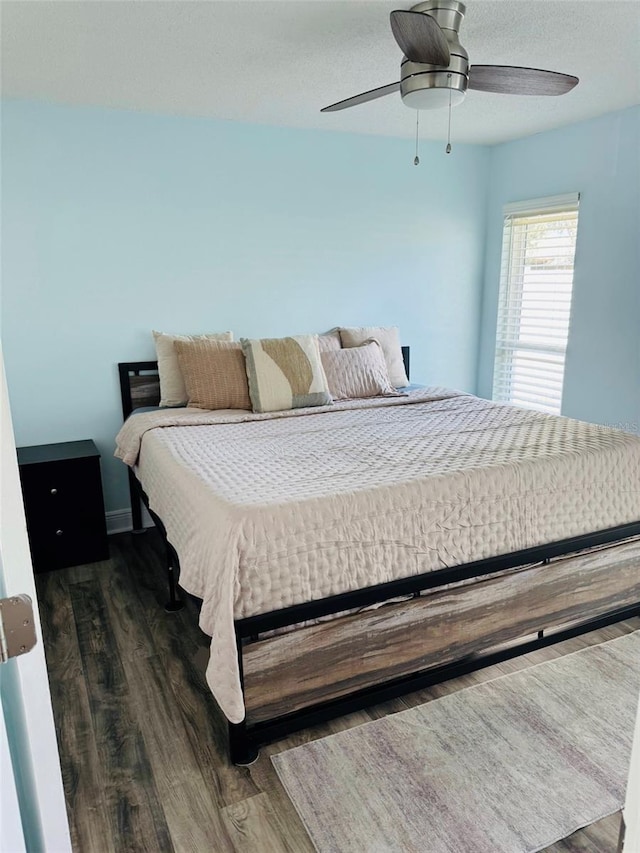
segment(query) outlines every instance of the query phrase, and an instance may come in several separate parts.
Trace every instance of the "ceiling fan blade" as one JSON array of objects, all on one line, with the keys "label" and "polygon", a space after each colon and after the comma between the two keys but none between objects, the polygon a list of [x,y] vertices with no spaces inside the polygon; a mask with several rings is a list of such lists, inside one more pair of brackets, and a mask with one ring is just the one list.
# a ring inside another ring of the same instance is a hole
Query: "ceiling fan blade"
[{"label": "ceiling fan blade", "polygon": [[579,83],[579,78],[574,76],[546,70],[512,66],[474,65],[469,69],[469,88],[493,93],[523,95],[555,96],[564,94],[572,90]]},{"label": "ceiling fan blade", "polygon": [[392,93],[398,91],[400,87],[400,82],[396,82],[391,84],[367,91],[352,97],[338,102],[321,109],[321,112],[328,112],[341,110],[347,108],[379,98]]},{"label": "ceiling fan blade", "polygon": [[399,10],[390,12],[391,28],[396,41],[406,57],[413,62],[448,67],[450,60],[450,54],[448,42],[441,28],[434,18],[426,13],[410,11]]}]

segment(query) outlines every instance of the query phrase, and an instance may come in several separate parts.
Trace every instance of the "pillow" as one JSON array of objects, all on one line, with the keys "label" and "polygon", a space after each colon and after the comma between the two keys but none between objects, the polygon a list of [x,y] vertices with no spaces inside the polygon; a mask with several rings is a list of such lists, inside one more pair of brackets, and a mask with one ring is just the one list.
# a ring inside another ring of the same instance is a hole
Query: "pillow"
[{"label": "pillow", "polygon": [[323,405],[332,403],[320,357],[317,334],[274,339],[242,339],[242,345],[246,360],[246,369],[253,410],[257,412],[270,412],[302,407]]},{"label": "pillow", "polygon": [[161,395],[160,406],[165,407],[184,406],[187,401],[187,394],[174,347],[174,341],[212,340],[233,341],[233,333],[229,332],[195,335],[172,335],[159,332],[154,330],[153,335],[156,347]]},{"label": "pillow", "polygon": [[386,360],[390,382],[396,388],[408,385],[409,381],[405,371],[400,342],[398,327],[372,327],[340,328],[341,345],[346,348],[358,346],[369,339],[375,339],[380,343]]},{"label": "pillow", "polygon": [[340,350],[342,347],[339,329],[335,328],[325,333],[318,335],[318,343],[320,352]]},{"label": "pillow", "polygon": [[187,391],[189,405],[204,409],[251,409],[244,356],[240,343],[202,339],[189,341],[175,340],[173,344]]},{"label": "pillow", "polygon": [[377,340],[373,339],[357,347],[323,352],[321,357],[330,393],[334,399],[368,398],[378,396],[396,396],[397,393],[390,383],[386,362],[381,346]]}]

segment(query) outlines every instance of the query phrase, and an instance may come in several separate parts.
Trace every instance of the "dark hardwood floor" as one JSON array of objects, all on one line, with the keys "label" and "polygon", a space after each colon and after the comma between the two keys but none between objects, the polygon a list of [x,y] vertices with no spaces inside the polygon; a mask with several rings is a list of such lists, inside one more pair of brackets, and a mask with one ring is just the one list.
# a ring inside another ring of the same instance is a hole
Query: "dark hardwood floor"
[{"label": "dark hardwood floor", "polygon": [[[111,560],[36,576],[73,846],[78,853],[109,853],[113,851],[214,851],[311,853],[314,849],[268,758],[275,752],[430,700],[471,685],[640,628],[640,619],[634,619],[441,685],[302,732],[264,748],[258,761],[250,768],[233,768],[226,757],[226,726],[204,681],[209,639],[198,629],[195,607],[191,602],[180,613],[168,614],[163,609],[166,594],[162,544],[155,530],[140,536],[125,534],[110,537]],[[620,818],[615,814],[548,848],[546,853],[607,853],[616,851]]]}]

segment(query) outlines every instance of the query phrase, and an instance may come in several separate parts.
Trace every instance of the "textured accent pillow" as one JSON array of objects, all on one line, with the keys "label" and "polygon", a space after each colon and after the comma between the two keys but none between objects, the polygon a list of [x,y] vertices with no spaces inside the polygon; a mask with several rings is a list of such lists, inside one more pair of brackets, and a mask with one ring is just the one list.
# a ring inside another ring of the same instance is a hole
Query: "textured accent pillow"
[{"label": "textured accent pillow", "polygon": [[330,393],[334,399],[353,399],[380,396],[397,396],[397,393],[390,383],[387,366],[381,346],[377,340],[373,339],[357,347],[322,352],[321,357]]},{"label": "textured accent pillow", "polygon": [[343,347],[347,348],[357,346],[369,339],[378,340],[381,345],[386,361],[391,384],[396,388],[407,386],[409,382],[404,366],[398,329],[395,325],[391,327],[372,327],[340,328],[340,335]]},{"label": "textured accent pillow", "polygon": [[279,411],[302,407],[324,405],[332,402],[320,357],[317,334],[273,339],[241,339],[245,357],[250,396],[254,411],[259,412]]},{"label": "textured accent pillow", "polygon": [[327,332],[318,335],[318,339],[319,349],[321,353],[323,352],[339,350],[342,348],[340,333],[338,328],[335,328]]},{"label": "textured accent pillow", "polygon": [[229,331],[220,333],[192,335],[172,335],[153,330],[153,335],[155,343],[157,356],[161,398],[159,406],[165,407],[185,406],[188,397],[174,348],[174,341],[214,340],[233,341],[233,333]]},{"label": "textured accent pillow", "polygon": [[244,356],[240,343],[206,340],[183,341],[175,340],[174,346],[188,395],[188,405],[204,409],[251,409]]}]

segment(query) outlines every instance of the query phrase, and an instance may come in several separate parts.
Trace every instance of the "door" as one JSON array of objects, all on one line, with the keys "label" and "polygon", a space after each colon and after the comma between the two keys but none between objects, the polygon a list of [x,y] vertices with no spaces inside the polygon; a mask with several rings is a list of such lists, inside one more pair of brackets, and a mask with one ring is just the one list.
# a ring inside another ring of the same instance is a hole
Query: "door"
[{"label": "door", "polygon": [[2,355],[0,349],[0,379],[2,386],[0,400],[0,599],[26,593],[33,601],[37,644],[30,652],[0,664],[0,756],[1,792],[0,850],[7,853],[67,853],[71,848],[55,729],[32,569]]}]

